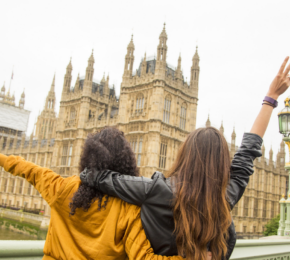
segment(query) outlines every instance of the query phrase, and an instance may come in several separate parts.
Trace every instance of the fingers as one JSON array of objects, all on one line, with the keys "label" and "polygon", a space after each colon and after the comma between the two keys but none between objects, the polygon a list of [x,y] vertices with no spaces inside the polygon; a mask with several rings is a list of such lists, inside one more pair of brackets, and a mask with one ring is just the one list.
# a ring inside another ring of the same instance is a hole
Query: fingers
[{"label": "fingers", "polygon": [[283,75],[285,78],[288,74],[290,70],[290,64],[289,64],[283,74]]},{"label": "fingers", "polygon": [[285,67],[289,59],[289,56],[287,56],[282,64],[278,73],[278,74],[282,75]]}]

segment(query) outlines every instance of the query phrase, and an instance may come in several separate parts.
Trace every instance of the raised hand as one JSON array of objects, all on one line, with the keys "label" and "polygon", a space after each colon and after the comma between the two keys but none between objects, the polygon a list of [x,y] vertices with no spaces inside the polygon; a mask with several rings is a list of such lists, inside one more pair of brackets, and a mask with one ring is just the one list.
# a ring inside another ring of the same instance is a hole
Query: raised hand
[{"label": "raised hand", "polygon": [[277,98],[287,90],[290,85],[289,70],[290,72],[290,64],[288,65],[286,69],[285,68],[287,63],[289,59],[289,55],[288,57],[286,57],[280,68],[278,73],[272,82],[269,88],[267,95],[268,96],[276,100],[277,100]]}]

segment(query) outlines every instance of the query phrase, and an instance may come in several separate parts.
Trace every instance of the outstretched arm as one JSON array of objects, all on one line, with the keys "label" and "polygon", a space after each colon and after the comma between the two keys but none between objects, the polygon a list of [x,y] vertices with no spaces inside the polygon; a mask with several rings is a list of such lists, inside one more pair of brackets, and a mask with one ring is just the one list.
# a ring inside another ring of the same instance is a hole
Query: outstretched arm
[{"label": "outstretched arm", "polygon": [[18,176],[24,178],[31,184],[40,192],[42,196],[48,203],[51,206],[57,198],[62,191],[66,184],[68,180],[63,178],[59,175],[47,168],[41,167],[30,162],[24,160],[22,157],[10,155],[11,156],[6,156],[0,153],[0,167],[3,167],[5,171],[9,172],[15,176]]}]

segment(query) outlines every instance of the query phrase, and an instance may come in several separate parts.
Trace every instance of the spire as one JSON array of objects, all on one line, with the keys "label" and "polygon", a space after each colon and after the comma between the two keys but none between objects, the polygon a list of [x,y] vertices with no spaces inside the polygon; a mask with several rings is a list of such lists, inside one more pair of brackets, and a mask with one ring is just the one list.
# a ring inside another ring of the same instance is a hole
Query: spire
[{"label": "spire", "polygon": [[145,52],[141,67],[141,76],[144,76],[146,74],[147,66],[146,56],[146,52]]},{"label": "spire", "polygon": [[105,73],[104,71],[103,77],[101,81],[101,82],[105,82]]},{"label": "spire", "polygon": [[273,154],[272,145],[269,152],[269,160],[272,161],[273,159]]},{"label": "spire", "polygon": [[235,128],[234,126],[233,131],[231,136],[232,140],[235,140],[236,138]]},{"label": "spire", "polygon": [[79,86],[79,72],[78,74],[75,85],[74,89],[77,90],[78,90]]},{"label": "spire", "polygon": [[166,23],[164,23],[164,26],[159,38],[166,38],[167,40],[166,28],[165,30]]},{"label": "spire", "polygon": [[21,97],[19,101],[19,106],[20,108],[24,108],[25,100],[25,89],[24,89],[21,95]]},{"label": "spire", "polygon": [[4,92],[4,94],[6,90],[5,87],[5,81],[1,89],[1,92]]},{"label": "spire", "polygon": [[93,49],[90,57],[88,60],[88,64],[86,70],[85,81],[84,85],[87,85],[85,86],[91,89],[92,86],[90,85],[93,83],[91,83],[93,79],[94,69],[94,62],[95,62],[93,54]]},{"label": "spire", "polygon": [[194,55],[192,60],[197,60],[195,59],[199,60],[198,50],[198,46],[196,46],[196,51]]},{"label": "spire", "polygon": [[166,43],[167,39],[167,35],[165,29],[165,24],[164,22],[164,26],[162,31],[159,37],[159,44],[157,50],[157,61],[162,61],[166,64],[167,47]]},{"label": "spire", "polygon": [[197,97],[198,97],[199,80],[199,76],[200,70],[199,63],[200,59],[198,53],[198,48],[196,45],[196,51],[194,55],[192,60],[191,73],[190,83],[190,87],[192,91],[194,96]]},{"label": "spire", "polygon": [[54,73],[53,81],[52,82],[50,91],[53,92],[54,92],[55,86],[55,75]]},{"label": "spire", "polygon": [[64,80],[62,94],[62,100],[64,97],[64,95],[70,92],[71,82],[72,77],[71,75],[73,67],[72,69],[72,67],[71,58],[70,61],[66,68],[66,73],[64,77]]},{"label": "spire", "polygon": [[221,126],[219,130],[223,136],[224,134],[224,132],[223,121],[221,122]]},{"label": "spire", "polygon": [[72,63],[71,62],[72,58],[70,58],[70,61],[67,67],[67,69],[73,70],[72,69]]},{"label": "spire", "polygon": [[132,75],[134,59],[134,51],[135,49],[133,41],[133,36],[132,34],[131,40],[128,45],[127,48],[127,53],[125,57],[125,61],[124,72],[123,77],[131,77]]},{"label": "spire", "polygon": [[178,63],[177,69],[180,70],[181,70],[181,54],[179,54]]},{"label": "spire", "polygon": [[133,41],[133,33],[131,36],[131,41],[129,43],[127,48],[131,48],[134,49],[135,47]]},{"label": "spire", "polygon": [[280,144],[280,152],[285,152],[285,144],[283,140],[283,138]]},{"label": "spire", "polygon": [[265,147],[263,142],[262,149],[261,148],[262,152],[262,157],[264,157],[265,153]]},{"label": "spire", "polygon": [[93,62],[94,63],[95,62],[93,54],[94,49],[92,49],[92,51],[91,55],[89,59],[89,62]]},{"label": "spire", "polygon": [[209,116],[208,114],[208,118],[206,122],[206,127],[210,127],[211,125],[210,118],[209,120]]}]

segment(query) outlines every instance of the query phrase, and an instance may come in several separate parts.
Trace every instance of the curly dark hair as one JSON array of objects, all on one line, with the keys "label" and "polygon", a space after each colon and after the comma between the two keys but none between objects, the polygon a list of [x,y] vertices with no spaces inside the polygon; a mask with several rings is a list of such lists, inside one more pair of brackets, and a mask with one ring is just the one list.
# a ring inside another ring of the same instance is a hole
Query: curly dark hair
[{"label": "curly dark hair", "polygon": [[[101,170],[107,169],[120,172],[120,173],[133,176],[138,176],[139,172],[137,167],[135,155],[128,141],[124,138],[124,133],[116,128],[111,127],[107,127],[99,132],[89,134],[84,144],[79,165],[79,172],[83,171],[85,168]],[[71,202],[69,206],[71,210],[70,215],[74,215],[77,208],[82,208],[85,212],[90,208],[91,204],[98,200],[98,210],[105,208],[108,201],[108,196],[106,195],[103,205],[102,202],[104,195],[102,192],[95,188],[89,187],[82,183],[74,194]]]}]

